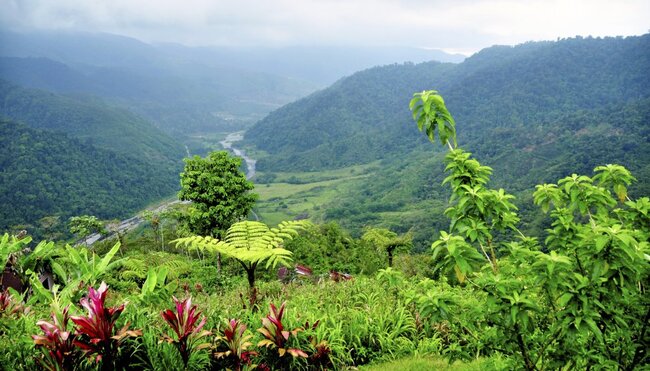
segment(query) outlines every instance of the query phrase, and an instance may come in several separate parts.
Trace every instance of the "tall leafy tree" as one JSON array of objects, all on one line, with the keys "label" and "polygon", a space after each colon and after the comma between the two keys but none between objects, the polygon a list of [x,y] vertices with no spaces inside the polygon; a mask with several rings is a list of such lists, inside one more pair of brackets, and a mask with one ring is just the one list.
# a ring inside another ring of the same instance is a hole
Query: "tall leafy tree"
[{"label": "tall leafy tree", "polygon": [[69,221],[69,226],[70,232],[74,234],[87,245],[88,245],[87,237],[94,233],[105,234],[106,230],[104,227],[104,223],[95,216],[87,215],[83,215],[81,216],[71,217]]},{"label": "tall leafy tree", "polygon": [[[197,235],[214,237],[223,240],[226,231],[232,224],[245,218],[250,212],[257,198],[256,194],[250,192],[254,187],[253,183],[247,180],[245,174],[240,170],[241,159],[231,156],[225,151],[211,152],[205,159],[198,156],[185,159],[184,171],[180,174],[181,180],[181,190],[178,195],[179,199],[192,201],[186,221],[191,232]],[[220,269],[220,258],[218,258],[218,264]]]},{"label": "tall leafy tree", "polygon": [[250,192],[254,187],[253,183],[247,180],[244,173],[240,170],[241,159],[231,156],[225,151],[211,152],[206,158],[196,157],[185,159],[184,172],[180,173],[181,181],[181,190],[179,194],[179,199],[192,201],[188,221],[191,232],[200,235],[222,238],[225,232],[232,224],[245,218],[250,212],[257,198],[256,194]]}]

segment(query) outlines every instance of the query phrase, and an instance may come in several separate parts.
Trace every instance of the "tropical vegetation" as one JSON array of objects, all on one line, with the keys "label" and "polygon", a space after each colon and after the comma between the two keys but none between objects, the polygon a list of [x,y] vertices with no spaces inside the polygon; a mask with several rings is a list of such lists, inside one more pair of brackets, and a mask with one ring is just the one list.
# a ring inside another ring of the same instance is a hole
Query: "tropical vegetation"
[{"label": "tropical vegetation", "polygon": [[[446,149],[443,184],[452,189],[445,215],[450,221],[425,254],[409,254],[411,233],[400,234],[383,228],[367,228],[362,238],[355,238],[335,224],[316,225],[303,221],[284,222],[273,228],[256,221],[234,221],[224,233],[213,236],[184,236],[183,217],[177,219],[178,228],[167,228],[166,245],[148,234],[134,233],[125,237],[125,245],[108,241],[88,247],[42,241],[30,250],[31,237],[6,234],[0,241],[0,257],[6,266],[0,297],[0,365],[11,370],[30,369],[339,369],[404,359],[407,364],[434,364],[443,359],[451,368],[496,369],[635,369],[647,366],[650,262],[650,200],[628,192],[636,179],[624,166],[609,164],[596,167],[592,176],[575,174],[535,187],[532,201],[551,222],[545,232],[535,235],[522,232],[514,195],[490,186],[491,170],[458,145],[456,122],[437,91],[415,93],[410,105],[417,126],[431,142],[440,141]],[[217,270],[216,253],[229,257]]]}]

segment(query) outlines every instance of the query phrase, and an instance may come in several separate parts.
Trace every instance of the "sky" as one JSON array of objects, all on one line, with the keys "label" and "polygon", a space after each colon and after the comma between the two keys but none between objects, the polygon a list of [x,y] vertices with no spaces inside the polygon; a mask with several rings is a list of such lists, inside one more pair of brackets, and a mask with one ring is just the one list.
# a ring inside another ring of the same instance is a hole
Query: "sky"
[{"label": "sky", "polygon": [[53,30],[104,32],[128,36],[148,42],[173,42],[193,46],[356,46],[403,46],[440,49],[450,52],[469,54],[495,44],[513,45],[528,41],[551,40],[576,36],[621,36],[638,35],[650,32],[650,0],[350,0],[64,0],[0,0],[0,27],[16,31]]}]

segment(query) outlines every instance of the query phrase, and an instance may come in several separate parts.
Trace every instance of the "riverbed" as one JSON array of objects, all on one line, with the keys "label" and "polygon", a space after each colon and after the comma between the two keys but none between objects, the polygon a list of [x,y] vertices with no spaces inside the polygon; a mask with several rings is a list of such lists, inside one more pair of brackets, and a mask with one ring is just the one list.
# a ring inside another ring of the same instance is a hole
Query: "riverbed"
[{"label": "riverbed", "polygon": [[246,176],[248,180],[254,177],[256,173],[256,160],[253,159],[247,156],[243,150],[233,147],[234,143],[242,140],[244,132],[241,131],[228,134],[225,139],[219,142],[224,148],[233,152],[237,156],[243,159],[246,165]]}]

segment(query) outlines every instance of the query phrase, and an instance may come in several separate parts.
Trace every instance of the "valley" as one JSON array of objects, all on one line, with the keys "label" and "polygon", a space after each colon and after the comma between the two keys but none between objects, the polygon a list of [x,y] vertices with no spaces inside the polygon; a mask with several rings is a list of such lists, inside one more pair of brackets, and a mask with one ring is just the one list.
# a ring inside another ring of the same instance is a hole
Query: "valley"
[{"label": "valley", "polygon": [[91,370],[334,370],[447,369],[452,370],[641,369],[650,363],[648,350],[650,222],[650,34],[625,37],[576,37],[485,48],[466,58],[424,48],[390,47],[202,47],[149,43],[123,36],[71,32],[22,34],[0,31],[0,228],[0,370],[66,369]]}]

